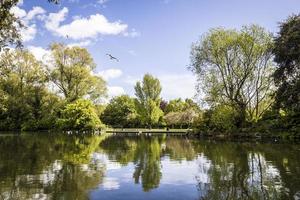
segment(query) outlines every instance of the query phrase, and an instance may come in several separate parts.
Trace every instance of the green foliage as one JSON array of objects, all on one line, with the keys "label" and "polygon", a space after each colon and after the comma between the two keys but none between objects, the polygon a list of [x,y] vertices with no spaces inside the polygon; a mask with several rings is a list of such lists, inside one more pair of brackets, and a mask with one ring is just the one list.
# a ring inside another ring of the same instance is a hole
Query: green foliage
[{"label": "green foliage", "polygon": [[252,128],[252,132],[257,132],[265,134],[281,136],[298,136],[299,138],[300,128],[300,114],[298,113],[289,114],[287,115],[283,110],[273,109],[267,112],[266,112],[262,119],[257,122]]},{"label": "green foliage", "polygon": [[140,124],[152,127],[150,126],[156,126],[160,125],[160,122],[162,122],[163,112],[160,108],[156,101],[151,100],[153,99],[148,99],[147,101],[142,104],[140,102],[136,101],[136,106],[138,114],[138,120],[142,123]]},{"label": "green foliage", "polygon": [[160,108],[160,94],[162,89],[160,83],[160,81],[156,78],[149,74],[146,74],[143,79],[143,82],[137,82],[135,88],[135,94],[137,97],[136,106],[139,118],[140,121],[145,125],[150,126],[154,125],[158,125],[162,118],[163,114],[162,110]]},{"label": "green foliage", "polygon": [[160,102],[160,94],[162,89],[160,83],[160,81],[156,78],[149,74],[145,74],[143,78],[143,82],[142,83],[138,81],[136,84],[135,89],[135,94],[137,97],[140,103],[142,103],[142,104],[146,102],[150,99],[156,102]]},{"label": "green foliage", "polygon": [[239,112],[239,126],[243,126],[246,120],[255,121],[260,118],[263,114],[270,106],[272,102],[271,96],[272,92],[273,84],[271,77],[273,71],[274,65],[272,61],[272,48],[273,44],[271,34],[267,32],[261,27],[253,25],[244,27],[239,31],[221,28],[213,29],[210,32],[203,36],[201,40],[193,45],[191,55],[191,69],[198,77],[199,83],[198,88],[200,93],[206,95],[205,102],[212,106],[223,104],[228,104],[234,107]]},{"label": "green foliage", "polygon": [[279,65],[274,74],[274,79],[278,87],[279,87],[276,93],[276,107],[284,109],[289,112],[293,115],[300,112],[300,48],[300,15],[295,15],[288,18],[285,22],[281,23],[280,28],[279,34],[276,36],[275,41],[273,52],[275,56],[275,61]]},{"label": "green foliage", "polygon": [[[19,18],[14,15],[11,11],[11,9],[15,6],[16,6],[19,1],[20,0],[1,0],[0,3],[0,53],[4,48],[5,50],[8,45],[14,45],[17,47],[21,47],[22,45],[22,40],[21,36],[20,31],[22,28],[26,28]],[[52,2],[56,4],[59,3],[59,0],[48,0],[48,2]]]},{"label": "green foliage", "polygon": [[0,1],[0,53],[6,46],[11,45],[21,46],[21,36],[19,30],[19,29],[23,27],[23,25],[19,19],[11,12],[10,11],[12,7],[16,6],[19,0],[3,0],[5,1]]},{"label": "green foliage", "polygon": [[107,106],[101,115],[101,119],[104,123],[113,127],[127,127],[125,128],[131,127],[135,127],[137,122],[137,112],[135,106],[135,100],[127,95],[124,95],[113,98]]},{"label": "green foliage", "polygon": [[165,111],[166,115],[164,117],[164,121],[165,119],[167,125],[169,126],[176,127],[190,127],[199,116],[200,114],[200,110],[197,104],[192,101],[194,100],[189,99],[185,99],[187,100],[183,101],[180,99],[173,99],[175,100],[170,100],[170,101],[166,107]]},{"label": "green foliage", "polygon": [[229,133],[229,134],[234,132],[238,129],[237,124],[238,119],[239,115],[235,109],[227,105],[219,105],[215,107],[207,110],[196,118],[194,122],[194,128],[196,128],[200,131],[206,133],[220,134]]},{"label": "green foliage", "polygon": [[184,110],[186,106],[185,102],[183,101],[179,98],[178,99],[170,100],[165,109],[165,113],[174,112],[179,112]]},{"label": "green foliage", "polygon": [[62,116],[63,117],[58,120],[58,125],[61,129],[66,130],[94,130],[99,128],[102,126],[101,122],[91,101],[82,99],[78,99],[73,103],[68,103],[62,111]]},{"label": "green foliage", "polygon": [[[84,96],[96,101],[103,97],[106,91],[105,83],[101,78],[91,75],[92,58],[88,54],[87,50],[75,47],[70,49],[56,44],[52,46],[53,54],[56,55],[55,68],[50,70],[50,77],[47,70],[29,51],[23,50],[13,50],[3,52],[0,56],[0,112],[0,130],[47,130],[56,128],[56,119],[60,117],[62,109],[66,102],[73,102],[77,99]],[[78,113],[78,121],[73,125],[71,124],[73,119],[67,119],[66,116],[75,117],[68,110],[64,110],[64,123],[60,122],[63,127],[70,128],[88,129],[98,127],[99,123],[98,117],[94,117],[94,111],[90,113],[90,118],[83,113]],[[58,88],[65,92],[65,99],[49,91],[49,78],[57,84]],[[64,66],[60,61],[58,55],[64,54]],[[97,105],[97,112],[101,112],[100,105]],[[86,122],[86,126],[82,124]]]},{"label": "green foliage", "polygon": [[60,91],[69,102],[74,101],[85,96],[87,96],[92,100],[96,102],[102,97],[106,97],[106,83],[102,78],[98,76],[92,75],[92,71],[95,67],[93,60],[87,49],[79,47],[68,47],[62,44],[55,43],[51,45],[51,50],[54,57],[54,61],[49,68],[50,72],[51,81],[58,87]]},{"label": "green foliage", "polygon": [[[80,135],[76,134],[70,135],[53,133],[49,134],[45,133],[40,134],[36,134],[21,134],[15,137],[0,137],[0,152],[7,152],[1,154],[1,162],[0,171],[6,173],[1,173],[0,178],[2,181],[6,180],[6,185],[0,188],[1,197],[11,199],[33,199],[39,190],[39,195],[48,194],[47,198],[56,199],[87,199],[86,191],[90,188],[93,188],[102,182],[105,168],[91,163],[91,154],[99,148],[99,144],[106,136],[92,135]],[[14,177],[21,177],[29,173],[31,178],[30,181],[19,178],[13,181],[11,177],[12,173]],[[47,174],[52,177],[50,182],[42,180],[39,174]],[[11,193],[7,195],[1,195],[9,190]],[[36,184],[31,184],[33,179]],[[22,162],[22,167],[19,166]]]},{"label": "green foliage", "polygon": [[214,128],[219,131],[231,132],[237,129],[236,124],[236,123],[238,115],[237,111],[233,108],[229,106],[225,106],[217,106],[213,111],[210,122],[210,126]]},{"label": "green foliage", "polygon": [[47,78],[45,69],[42,67],[41,63],[36,60],[32,54],[27,51],[15,50],[17,51],[8,51],[2,54],[0,58],[0,65],[2,66],[0,69],[0,98],[1,102],[0,117],[1,118],[0,129],[5,130],[17,129],[32,130],[40,129],[47,117],[51,112],[52,107],[57,103],[58,99],[49,93],[46,86]]}]

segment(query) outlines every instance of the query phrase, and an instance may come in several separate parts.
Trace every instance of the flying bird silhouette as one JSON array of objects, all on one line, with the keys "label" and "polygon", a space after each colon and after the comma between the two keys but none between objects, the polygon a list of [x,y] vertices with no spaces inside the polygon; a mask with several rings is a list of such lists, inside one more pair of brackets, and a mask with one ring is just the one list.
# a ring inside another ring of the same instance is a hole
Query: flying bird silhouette
[{"label": "flying bird silhouette", "polygon": [[120,60],[110,54],[107,54],[105,55],[109,56],[111,60],[116,60],[118,63],[119,61]]}]

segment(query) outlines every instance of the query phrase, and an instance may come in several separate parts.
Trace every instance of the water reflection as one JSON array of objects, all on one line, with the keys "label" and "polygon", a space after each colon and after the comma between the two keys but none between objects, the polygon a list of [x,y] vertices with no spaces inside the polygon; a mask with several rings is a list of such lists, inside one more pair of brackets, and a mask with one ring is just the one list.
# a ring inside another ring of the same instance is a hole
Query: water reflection
[{"label": "water reflection", "polygon": [[300,146],[295,144],[270,144],[205,141],[194,139],[189,139],[182,137],[141,137],[101,136],[89,135],[83,136],[52,134],[28,134],[16,136],[0,136],[0,199],[197,199],[296,199],[300,192]]},{"label": "water reflection", "polygon": [[97,186],[102,181],[104,172],[103,167],[92,162],[89,155],[97,149],[102,137],[84,137],[80,136],[72,137],[64,135],[39,135],[35,134],[33,135],[12,136],[0,137],[0,153],[1,157],[0,166],[0,199],[82,199],[86,198],[86,191]]},{"label": "water reflection", "polygon": [[209,177],[209,184],[204,184],[199,180],[198,189],[203,192],[199,199],[294,199],[294,196],[300,188],[300,182],[299,175],[300,171],[299,154],[299,146],[295,145],[261,144],[255,144],[251,143],[247,144],[229,143],[223,143],[207,142],[198,142],[195,147],[199,152],[203,152],[206,157],[211,161],[211,165],[207,167],[205,172]]}]

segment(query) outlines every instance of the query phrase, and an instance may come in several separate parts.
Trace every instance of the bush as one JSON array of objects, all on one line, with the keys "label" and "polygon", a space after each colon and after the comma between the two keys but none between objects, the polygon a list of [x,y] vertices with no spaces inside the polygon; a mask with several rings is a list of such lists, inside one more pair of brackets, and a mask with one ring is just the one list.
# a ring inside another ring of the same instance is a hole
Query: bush
[{"label": "bush", "polygon": [[137,118],[136,120],[137,115],[137,111],[136,111],[134,99],[130,97],[127,95],[122,95],[113,98],[101,114],[100,119],[107,125],[109,125],[116,128],[119,127],[127,127],[125,128],[135,127],[138,123]]},{"label": "bush", "polygon": [[274,109],[265,113],[261,119],[254,125],[253,129],[256,133],[257,132],[265,134],[280,135],[284,135],[286,134],[290,136],[299,136],[300,130],[300,115],[297,113],[287,113],[281,110]]},{"label": "bush", "polygon": [[97,115],[96,111],[91,101],[87,100],[79,99],[73,103],[67,104],[61,113],[63,117],[58,120],[58,127],[63,130],[94,130],[99,128],[103,126],[100,120]]},{"label": "bush", "polygon": [[210,126],[214,128],[219,132],[232,132],[236,130],[237,128],[235,123],[238,116],[238,114],[235,110],[235,109],[229,106],[224,105],[220,105],[213,109],[210,122]]}]

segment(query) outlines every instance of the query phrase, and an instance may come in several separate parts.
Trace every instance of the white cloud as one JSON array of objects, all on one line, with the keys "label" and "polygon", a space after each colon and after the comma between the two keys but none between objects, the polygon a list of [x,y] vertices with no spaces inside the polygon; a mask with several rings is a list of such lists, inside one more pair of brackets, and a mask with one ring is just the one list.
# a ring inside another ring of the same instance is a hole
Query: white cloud
[{"label": "white cloud", "polygon": [[107,3],[109,0],[98,0],[97,2],[102,5],[103,4]]},{"label": "white cloud", "polygon": [[26,17],[25,20],[29,20],[27,21],[34,19],[36,16],[43,15],[47,12],[42,8],[37,6],[35,7],[33,7],[32,10],[31,10],[28,12]]},{"label": "white cloud", "polygon": [[80,15],[74,15],[76,16],[72,16],[73,21],[74,20],[81,19],[83,17]]},{"label": "white cloud", "polygon": [[30,25],[27,25],[26,29],[21,29],[20,33],[21,35],[22,40],[26,42],[27,41],[33,40],[35,37],[37,32],[36,25],[34,24]]},{"label": "white cloud", "polygon": [[23,9],[19,8],[18,6],[14,6],[13,8],[12,6],[11,12],[17,17],[18,17],[25,26],[25,28],[20,29],[20,31],[21,37],[24,42],[32,40],[35,38],[37,31],[36,25],[32,22],[36,19],[42,19],[46,12],[43,8],[39,7],[33,7],[28,13]]},{"label": "white cloud", "polygon": [[128,32],[124,32],[123,36],[124,35],[126,37],[132,37],[130,38],[140,37],[141,35],[141,33],[134,29],[132,29],[132,30]]},{"label": "white cloud", "polygon": [[61,24],[65,19],[68,12],[68,9],[65,7],[57,13],[50,13],[46,22],[46,28],[51,31],[56,35],[65,37],[67,35],[73,39],[79,39],[94,38],[100,35],[116,35],[127,32],[128,25],[121,22],[120,21],[110,22],[108,20],[105,16],[99,14],[91,15],[87,18],[81,17],[76,17],[71,23],[62,25]]},{"label": "white cloud", "polygon": [[[56,13],[50,13],[47,18],[45,25],[48,30],[53,31],[55,32],[57,27],[59,27],[60,23],[64,21],[68,13],[68,8],[64,7],[63,9]],[[63,35],[64,37],[66,36],[64,35]]]},{"label": "white cloud", "polygon": [[92,41],[90,40],[86,40],[76,43],[72,43],[68,44],[69,47],[80,46],[78,47],[83,47],[88,46],[92,44]]},{"label": "white cloud", "polygon": [[125,83],[132,86],[136,84],[136,82],[142,80],[143,77],[138,78],[136,77],[131,76],[127,76],[124,81]]},{"label": "white cloud", "polygon": [[30,52],[34,55],[37,60],[41,61],[45,61],[50,59],[51,57],[51,51],[49,50],[47,50],[41,47],[35,46],[29,46],[27,47]]},{"label": "white cloud", "polygon": [[181,74],[183,75],[177,74],[171,74],[167,75],[162,75],[158,76],[159,81],[160,80],[162,87],[162,97],[167,98],[165,99],[182,98],[193,98],[195,95],[195,91],[196,77],[191,74]]},{"label": "white cloud", "polygon": [[16,6],[15,6],[11,8],[10,12],[13,13],[16,17],[21,18],[25,17],[26,15],[26,11]]},{"label": "white cloud", "polygon": [[108,91],[108,95],[110,99],[111,98],[115,96],[119,96],[120,95],[125,94],[125,91],[122,87],[118,86],[107,86]]},{"label": "white cloud", "polygon": [[123,73],[122,70],[118,69],[110,68],[112,69],[108,69],[103,71],[98,72],[96,75],[100,76],[105,80],[107,81],[108,80],[120,77],[120,75],[121,77]]},{"label": "white cloud", "polygon": [[119,180],[117,178],[109,177],[105,177],[102,184],[104,190],[114,190],[119,189],[120,185]]}]

